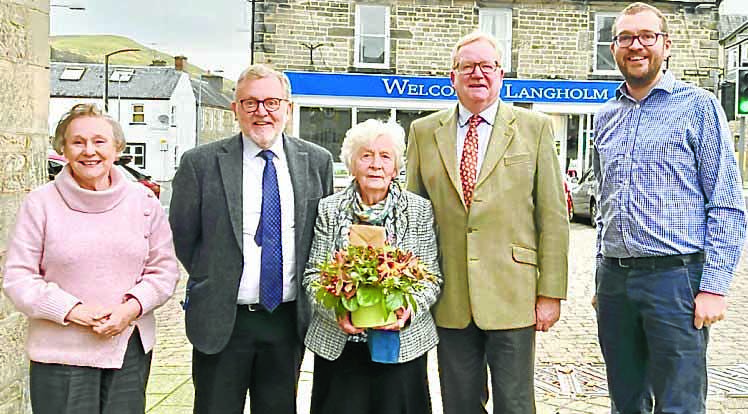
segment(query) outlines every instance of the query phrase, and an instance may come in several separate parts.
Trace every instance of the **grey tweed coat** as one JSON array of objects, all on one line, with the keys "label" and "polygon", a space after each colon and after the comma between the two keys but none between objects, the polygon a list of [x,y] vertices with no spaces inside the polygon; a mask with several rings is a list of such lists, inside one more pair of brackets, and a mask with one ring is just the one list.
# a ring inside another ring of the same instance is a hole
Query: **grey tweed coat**
[{"label": "grey tweed coat", "polygon": [[[437,345],[438,337],[430,308],[436,301],[441,289],[442,279],[437,256],[438,252],[432,207],[429,201],[413,193],[404,190],[394,209],[396,216],[395,236],[387,234],[388,239],[394,238],[393,245],[407,251],[411,251],[422,260],[428,270],[438,278],[436,283],[424,282],[425,288],[415,293],[414,298],[418,305],[418,310],[411,318],[410,324],[400,331],[400,351],[398,362],[407,362],[422,355]],[[316,304],[315,295],[311,288],[311,283],[319,277],[318,265],[328,259],[331,253],[348,244],[348,239],[340,240],[339,234],[348,234],[347,229],[342,229],[352,220],[341,220],[342,215],[346,214],[340,207],[346,192],[342,191],[320,200],[313,239],[308,263],[302,283],[312,305],[312,313],[310,326],[305,339],[305,345],[316,354],[328,360],[335,360],[340,356],[349,336],[339,328],[333,311]]]}]

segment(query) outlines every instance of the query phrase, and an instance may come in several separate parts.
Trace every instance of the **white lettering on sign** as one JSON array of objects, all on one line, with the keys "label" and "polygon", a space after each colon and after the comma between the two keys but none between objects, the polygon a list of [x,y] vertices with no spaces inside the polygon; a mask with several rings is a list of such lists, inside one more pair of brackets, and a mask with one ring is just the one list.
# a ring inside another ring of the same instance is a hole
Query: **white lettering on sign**
[{"label": "white lettering on sign", "polygon": [[522,87],[517,90],[512,88],[512,85],[507,83],[504,87],[505,89],[505,98],[512,99],[534,101],[540,100],[551,101],[565,101],[569,100],[582,101],[605,101],[609,99],[608,93],[608,89],[576,88],[548,87]]},{"label": "white lettering on sign", "polygon": [[401,79],[381,78],[387,95],[403,95],[407,97],[423,97],[425,96],[441,98],[447,98],[453,96],[455,93],[451,85],[446,85],[432,84],[430,85],[418,83],[412,83],[410,79]]}]

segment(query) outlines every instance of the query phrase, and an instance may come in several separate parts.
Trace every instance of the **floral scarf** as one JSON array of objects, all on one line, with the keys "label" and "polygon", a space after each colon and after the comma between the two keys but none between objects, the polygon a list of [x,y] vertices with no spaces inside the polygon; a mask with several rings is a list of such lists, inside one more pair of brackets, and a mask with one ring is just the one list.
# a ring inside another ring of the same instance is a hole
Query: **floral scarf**
[{"label": "floral scarf", "polygon": [[339,211],[341,211],[339,232],[336,236],[336,248],[341,248],[347,245],[351,224],[365,224],[385,227],[386,242],[391,245],[397,245],[398,226],[404,219],[398,211],[402,190],[399,183],[393,180],[390,185],[386,198],[374,205],[368,207],[362,200],[358,184],[354,181],[345,189],[339,205]]}]

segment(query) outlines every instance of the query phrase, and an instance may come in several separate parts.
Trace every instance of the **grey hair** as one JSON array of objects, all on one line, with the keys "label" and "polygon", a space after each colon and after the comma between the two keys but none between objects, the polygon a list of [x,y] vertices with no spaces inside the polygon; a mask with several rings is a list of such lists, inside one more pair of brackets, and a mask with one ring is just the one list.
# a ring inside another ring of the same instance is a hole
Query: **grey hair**
[{"label": "grey hair", "polygon": [[374,119],[369,119],[350,128],[346,133],[341,147],[340,158],[342,162],[344,162],[349,173],[352,173],[352,168],[353,158],[360,149],[371,142],[378,137],[384,135],[391,138],[395,152],[395,163],[396,171],[400,170],[404,164],[405,140],[405,133],[403,128],[395,122],[390,121],[386,122]]},{"label": "grey hair", "polygon": [[235,88],[234,95],[235,101],[237,98],[238,85],[246,79],[253,80],[267,78],[275,78],[280,81],[285,95],[283,98],[289,100],[291,99],[291,88],[290,81],[287,76],[283,73],[274,69],[267,65],[263,64],[255,64],[246,68],[240,75],[236,83],[237,87]]},{"label": "grey hair", "polygon": [[495,37],[488,33],[478,31],[474,31],[460,38],[453,48],[451,53],[452,69],[455,69],[459,63],[457,60],[457,56],[461,48],[468,44],[481,40],[486,40],[497,52],[499,67],[502,63],[501,60],[503,55],[503,51]]},{"label": "grey hair", "polygon": [[111,125],[116,148],[117,152],[122,152],[126,146],[126,139],[121,125],[114,119],[99,108],[96,104],[86,103],[74,105],[71,109],[62,116],[56,127],[52,143],[53,149],[62,156],[65,143],[65,135],[70,124],[74,119],[85,117],[93,117],[105,119]]}]

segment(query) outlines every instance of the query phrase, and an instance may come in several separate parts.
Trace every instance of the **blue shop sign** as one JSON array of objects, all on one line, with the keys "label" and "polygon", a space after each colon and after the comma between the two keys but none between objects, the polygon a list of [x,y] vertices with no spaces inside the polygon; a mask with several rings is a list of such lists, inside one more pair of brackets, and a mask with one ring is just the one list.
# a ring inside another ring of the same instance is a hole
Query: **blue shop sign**
[{"label": "blue shop sign", "polygon": [[[449,78],[384,75],[350,74],[307,72],[285,72],[290,79],[294,95],[298,95],[408,99],[451,100],[457,99]],[[501,91],[501,99],[508,102],[549,103],[603,103],[615,96],[615,91],[620,82],[590,81],[505,79]]]}]

